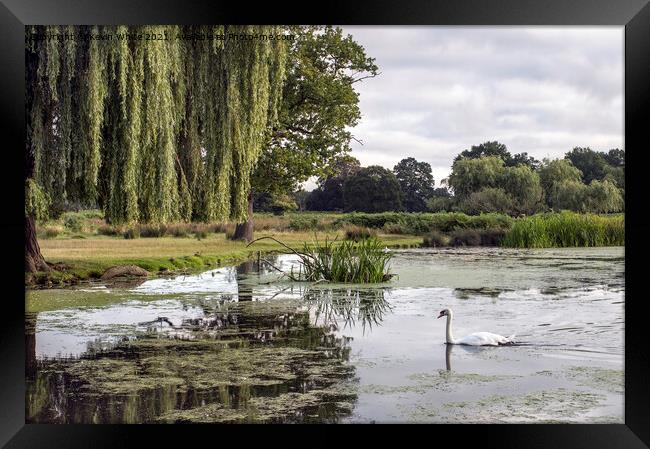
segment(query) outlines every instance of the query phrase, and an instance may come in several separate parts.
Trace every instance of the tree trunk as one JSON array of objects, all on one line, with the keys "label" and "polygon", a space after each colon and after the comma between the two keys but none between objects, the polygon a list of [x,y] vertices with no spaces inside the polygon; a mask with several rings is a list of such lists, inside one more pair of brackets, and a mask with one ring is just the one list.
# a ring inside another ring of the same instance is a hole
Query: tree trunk
[{"label": "tree trunk", "polygon": [[253,297],[253,292],[252,285],[239,282],[245,278],[244,274],[245,275],[254,272],[255,267],[254,266],[256,262],[254,261],[248,261],[241,264],[236,267],[237,276],[236,276],[238,291],[238,301],[242,302],[245,301],[252,301]]},{"label": "tree trunk", "polygon": [[25,271],[31,273],[39,271],[50,271],[51,269],[45,261],[41,253],[39,244],[37,242],[35,225],[33,217],[25,217],[26,222],[25,225]]},{"label": "tree trunk", "polygon": [[[25,272],[32,273],[38,271],[50,271],[51,269],[45,261],[41,253],[37,240],[34,218],[25,216]],[[38,77],[38,57],[33,52],[27,52],[28,54],[26,61],[26,81],[28,88],[26,92],[26,110],[31,112],[33,105],[35,88]],[[35,157],[34,148],[31,141],[31,132],[27,132],[26,146],[24,156],[24,181],[35,178]],[[26,113],[27,129],[31,130],[33,125],[31,121],[32,113]]]},{"label": "tree trunk", "polygon": [[248,242],[253,241],[253,195],[252,190],[248,196],[248,218],[246,222],[242,223],[238,223],[236,226],[235,232],[233,236],[233,240],[244,240]]}]

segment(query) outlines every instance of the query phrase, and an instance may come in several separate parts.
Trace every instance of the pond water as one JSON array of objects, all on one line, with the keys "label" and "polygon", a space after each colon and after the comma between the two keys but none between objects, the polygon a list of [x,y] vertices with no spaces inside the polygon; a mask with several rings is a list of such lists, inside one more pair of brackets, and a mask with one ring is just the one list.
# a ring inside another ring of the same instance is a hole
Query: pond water
[{"label": "pond water", "polygon": [[[491,422],[624,422],[624,247],[523,250],[487,248],[395,250],[391,264],[394,280],[377,286],[291,283],[279,273],[299,267],[293,255],[268,256],[261,260],[193,275],[153,279],[133,284],[96,284],[78,288],[28,291],[26,422],[71,423],[228,422]],[[453,308],[455,337],[480,330],[516,336],[517,345],[498,347],[445,346],[445,320],[435,318],[443,308]]]}]

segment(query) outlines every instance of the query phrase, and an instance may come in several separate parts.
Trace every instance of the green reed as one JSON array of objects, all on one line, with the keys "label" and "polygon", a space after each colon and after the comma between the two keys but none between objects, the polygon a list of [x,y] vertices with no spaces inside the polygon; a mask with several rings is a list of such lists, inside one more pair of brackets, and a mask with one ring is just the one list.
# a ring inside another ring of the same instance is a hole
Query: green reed
[{"label": "green reed", "polygon": [[305,242],[301,251],[296,250],[272,237],[261,237],[272,239],[286,247],[300,258],[301,265],[300,278],[295,278],[293,274],[287,274],[291,279],[315,282],[324,281],[342,283],[377,283],[389,281],[392,276],[389,272],[389,263],[392,257],[392,253],[383,249],[380,242],[375,236],[357,242],[332,240],[327,238],[322,243],[317,240],[311,244]]},{"label": "green reed", "polygon": [[501,246],[525,248],[574,247],[621,246],[625,244],[624,214],[609,215],[581,214],[567,211],[557,213],[545,213],[517,219],[505,236]]}]

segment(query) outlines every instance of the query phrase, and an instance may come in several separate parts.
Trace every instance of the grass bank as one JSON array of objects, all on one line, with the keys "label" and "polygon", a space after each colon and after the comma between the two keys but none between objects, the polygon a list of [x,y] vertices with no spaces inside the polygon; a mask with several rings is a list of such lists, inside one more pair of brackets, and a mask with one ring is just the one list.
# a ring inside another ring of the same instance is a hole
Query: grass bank
[{"label": "grass bank", "polygon": [[[586,246],[624,246],[624,215],[599,215],[568,212],[539,214],[530,217],[514,218],[502,214],[492,213],[472,216],[461,213],[418,213],[390,212],[373,214],[363,213],[330,213],[302,212],[277,216],[266,213],[256,213],[254,220],[255,237],[272,236],[293,247],[302,247],[305,242],[313,242],[315,233],[319,240],[338,237],[338,241],[352,240],[356,241],[376,236],[381,244],[389,247],[502,246],[527,248]],[[233,264],[255,257],[258,252],[284,251],[280,244],[271,240],[263,240],[248,248],[243,242],[232,241],[226,237],[234,232],[234,224],[179,223],[164,225],[142,225],[127,227],[112,226],[104,222],[101,211],[66,212],[57,220],[37,224],[37,233],[42,251],[47,261],[56,265],[60,270],[26,276],[26,284],[48,286],[63,285],[100,277],[109,267],[117,265],[136,265],[154,274],[199,270]]]},{"label": "grass bank", "polygon": [[[224,234],[211,234],[201,239],[168,237],[125,239],[121,237],[99,236],[86,236],[82,238],[57,238],[40,240],[41,250],[46,260],[61,269],[57,271],[36,273],[25,280],[28,285],[50,286],[72,284],[84,280],[99,278],[109,267],[117,265],[135,265],[145,269],[153,274],[167,274],[183,271],[196,271],[235,264],[255,257],[259,250],[263,253],[287,250],[279,244],[271,240],[262,240],[247,248],[245,242],[228,240]],[[314,240],[314,232],[287,231],[289,232],[259,232],[255,237],[272,236],[292,246],[301,246]],[[421,245],[421,238],[414,236],[378,234],[381,244],[390,247],[412,247]],[[341,242],[345,237],[342,231],[318,233],[318,239],[323,240],[327,235],[331,240],[337,236]]]}]

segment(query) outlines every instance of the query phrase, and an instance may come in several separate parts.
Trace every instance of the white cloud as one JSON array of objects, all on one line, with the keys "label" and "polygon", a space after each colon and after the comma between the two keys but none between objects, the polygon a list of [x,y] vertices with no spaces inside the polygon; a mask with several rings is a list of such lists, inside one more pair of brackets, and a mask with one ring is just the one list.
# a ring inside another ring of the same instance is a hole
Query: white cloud
[{"label": "white cloud", "polygon": [[363,81],[359,86],[362,119],[352,133],[365,144],[353,143],[353,154],[365,165],[376,164],[391,168],[403,157],[411,156],[430,163],[437,183],[449,174],[452,160],[460,151],[488,140],[497,140],[507,145],[512,153],[526,152],[537,158],[561,156],[575,146],[588,146],[599,151],[623,146],[623,27],[342,27],[365,47],[368,55],[375,58],[381,72],[376,78]]}]

